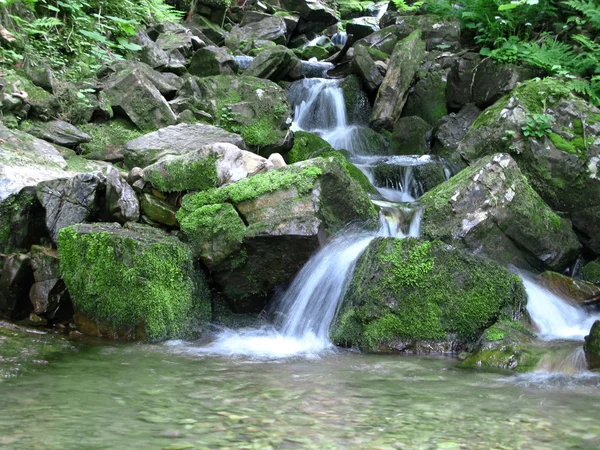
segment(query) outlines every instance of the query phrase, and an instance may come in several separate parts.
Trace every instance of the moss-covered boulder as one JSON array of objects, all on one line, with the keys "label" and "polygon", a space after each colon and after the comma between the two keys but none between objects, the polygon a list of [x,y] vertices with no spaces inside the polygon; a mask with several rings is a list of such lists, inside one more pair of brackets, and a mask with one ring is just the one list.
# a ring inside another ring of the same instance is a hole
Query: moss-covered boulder
[{"label": "moss-covered boulder", "polygon": [[101,335],[118,339],[142,339],[157,340],[190,336],[202,323],[211,320],[211,305],[208,290],[202,275],[195,267],[191,251],[185,244],[157,229],[140,225],[121,227],[116,224],[81,224],[61,230],[58,241],[58,248],[60,256],[60,270],[71,295],[76,312],[76,320],[81,331],[93,335]]},{"label": "moss-covered boulder", "polygon": [[340,84],[340,88],[342,89],[346,108],[347,120],[349,124],[365,125],[368,123],[371,112],[371,107],[368,96],[362,88],[359,78],[355,75],[350,75],[343,80]]},{"label": "moss-covered boulder", "polygon": [[562,80],[547,78],[543,80],[532,80],[523,84],[489,108],[479,117],[458,147],[456,160],[471,163],[484,155],[501,151],[510,151],[531,185],[554,210],[566,212],[572,220],[574,228],[579,232],[581,241],[594,253],[600,254],[600,110],[570,93]]},{"label": "moss-covered boulder", "polygon": [[260,311],[276,286],[290,281],[328,234],[335,233],[351,222],[373,227],[377,226],[377,211],[362,188],[348,173],[335,157],[314,159],[253,176],[219,188],[185,196],[177,216],[185,239],[190,242],[204,264],[209,267],[232,307],[236,312]]},{"label": "moss-covered boulder", "polygon": [[409,93],[407,100],[402,112],[402,116],[417,116],[433,126],[441,119],[448,114],[446,94],[446,86],[445,75],[441,73],[430,73],[424,78],[418,81]]},{"label": "moss-covered boulder", "polygon": [[599,321],[595,321],[590,331],[589,335],[585,337],[584,350],[589,370],[600,370],[600,319]]},{"label": "moss-covered boulder", "polygon": [[282,45],[278,45],[261,52],[252,62],[249,68],[245,71],[245,75],[252,76],[259,78],[268,79],[275,82],[286,80],[294,80],[302,77],[301,64],[299,58],[295,55],[293,51]]},{"label": "moss-covered boulder", "polygon": [[119,162],[123,160],[125,152],[125,145],[129,142],[143,135],[131,122],[121,119],[116,119],[103,123],[91,123],[80,126],[80,129],[91,136],[91,141],[80,146],[83,157],[90,160],[95,160],[111,162]]},{"label": "moss-covered boulder", "polygon": [[471,256],[439,241],[430,242],[411,239],[375,238],[359,260],[339,313],[331,329],[331,337],[334,343],[345,346],[357,346],[367,351],[460,352],[469,343],[477,341],[484,329],[502,318],[520,317],[526,305],[526,295],[519,277],[497,264]]},{"label": "moss-covered boulder", "polygon": [[428,153],[429,143],[431,140],[432,127],[428,122],[417,116],[401,117],[393,126],[392,135],[392,144],[394,149],[394,153],[400,155],[422,155]]},{"label": "moss-covered boulder", "polygon": [[421,197],[420,201],[425,209],[422,225],[422,236],[428,239],[440,239],[449,243],[483,253],[500,262],[513,264],[519,267],[540,269],[549,268],[560,272],[577,256],[580,246],[568,220],[562,219],[551,210],[531,187],[512,158],[505,154],[497,154],[482,159]]},{"label": "moss-covered boulder", "polygon": [[271,16],[257,22],[249,23],[243,26],[236,25],[225,37],[225,44],[231,51],[239,50],[243,52],[250,50],[249,43],[257,40],[272,41],[278,44],[285,44],[287,41],[287,27],[284,19],[279,16]]},{"label": "moss-covered boulder", "polygon": [[596,284],[600,284],[600,260],[595,260],[597,261],[592,261],[586,264],[582,269],[582,276],[585,281]]},{"label": "moss-covered boulder", "polygon": [[238,65],[230,52],[225,48],[212,46],[199,49],[194,53],[187,71],[193,75],[198,76],[231,75],[235,75],[238,69]]},{"label": "moss-covered boulder", "polygon": [[288,120],[291,116],[291,111],[287,98],[286,92],[276,84],[270,81],[248,76],[237,77],[222,75],[218,76],[200,78],[189,81],[195,85],[189,96],[189,101],[198,109],[209,113],[213,118],[213,123],[231,132],[240,134],[246,144],[259,153],[267,157],[272,152],[284,153],[288,151],[291,146],[291,137]]},{"label": "moss-covered boulder", "polygon": [[364,45],[355,45],[352,62],[352,71],[361,81],[367,92],[373,95],[375,95],[383,82],[385,72],[376,64],[376,60],[372,54],[373,49],[370,49]]},{"label": "moss-covered boulder", "polygon": [[391,129],[396,122],[400,118],[405,101],[405,96],[412,83],[414,77],[425,57],[425,45],[421,39],[421,33],[418,29],[404,39],[398,42],[394,48],[392,55],[388,64],[388,69],[377,95],[371,117],[371,124],[376,129]]}]

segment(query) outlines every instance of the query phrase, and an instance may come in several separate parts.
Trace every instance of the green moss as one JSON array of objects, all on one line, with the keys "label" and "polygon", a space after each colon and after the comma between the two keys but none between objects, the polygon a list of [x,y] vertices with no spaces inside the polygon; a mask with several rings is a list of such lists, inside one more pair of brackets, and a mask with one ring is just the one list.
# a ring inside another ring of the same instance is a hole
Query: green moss
[{"label": "green moss", "polygon": [[485,335],[486,339],[490,341],[500,341],[504,339],[505,335],[504,331],[498,328],[499,327],[492,326],[486,330]]},{"label": "green moss", "polygon": [[210,320],[211,314],[210,301],[207,289],[199,273],[195,272],[192,255],[188,247],[173,238],[147,227],[131,232],[125,229],[112,229],[104,225],[76,225],[59,231],[58,242],[61,272],[72,298],[75,307],[88,318],[107,325],[112,331],[130,334],[141,325],[147,338],[154,340],[186,336],[197,321]]},{"label": "green moss", "polygon": [[328,151],[332,151],[333,149],[328,142],[315,134],[302,131],[294,132],[294,144],[292,148],[288,153],[286,158],[289,164],[293,164],[297,162],[302,161],[319,156],[321,152]]},{"label": "green moss", "polygon": [[387,60],[390,56],[390,55],[384,52],[373,47],[365,47],[368,52],[373,58],[376,61],[383,61]]},{"label": "green moss", "polygon": [[79,126],[80,130],[88,134],[92,137],[91,141],[80,146],[86,158],[95,159],[104,159],[108,151],[114,151],[123,150],[126,143],[143,135],[133,124],[121,119],[117,119],[101,124],[86,124]]},{"label": "green moss", "polygon": [[549,133],[549,137],[552,142],[558,149],[568,153],[575,154],[579,154],[580,150],[575,146],[573,142],[568,141],[560,135],[556,133]]},{"label": "green moss", "polygon": [[264,116],[257,121],[249,125],[242,128],[241,135],[246,144],[255,147],[263,147],[277,144],[281,137],[280,131],[275,128],[276,126],[268,116]]},{"label": "green moss", "polygon": [[213,188],[219,185],[218,175],[216,165],[218,157],[212,157],[192,159],[185,156],[172,158],[145,169],[144,179],[149,182],[157,189],[162,192],[170,192],[201,191]]},{"label": "green moss", "polygon": [[303,49],[301,54],[302,58],[308,60],[312,58],[316,58],[317,60],[321,60],[326,58],[329,56],[329,52],[326,48],[316,45],[310,46]]},{"label": "green moss", "polygon": [[583,279],[588,282],[596,284],[600,284],[600,260],[596,260],[598,261],[593,261],[588,263],[583,267],[582,272]]}]

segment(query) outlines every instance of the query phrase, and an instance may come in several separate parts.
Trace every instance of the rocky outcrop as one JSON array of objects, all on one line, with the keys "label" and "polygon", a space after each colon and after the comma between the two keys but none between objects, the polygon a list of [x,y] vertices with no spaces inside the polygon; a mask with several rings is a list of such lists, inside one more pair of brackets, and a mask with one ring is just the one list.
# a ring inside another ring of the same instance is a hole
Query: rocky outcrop
[{"label": "rocky outcrop", "polygon": [[156,189],[162,192],[172,192],[201,191],[236,182],[240,180],[274,168],[273,164],[268,160],[253,153],[242,150],[232,144],[223,143],[207,145],[181,156],[176,156],[162,160],[145,168],[143,174],[144,180],[148,182]]},{"label": "rocky outcrop", "polygon": [[238,69],[238,65],[229,51],[224,48],[213,46],[209,46],[199,50],[194,53],[187,71],[193,75],[201,77],[205,76],[222,75],[235,75]]},{"label": "rocky outcrop", "polygon": [[79,330],[85,334],[106,336],[117,339],[143,339],[158,340],[189,336],[211,317],[210,297],[201,273],[195,268],[192,254],[185,244],[159,230],[146,226],[132,224],[122,228],[117,224],[82,224],[63,229],[59,235],[58,246],[61,273],[71,295],[76,312],[75,319]]},{"label": "rocky outcrop", "polygon": [[266,79],[276,82],[282,81],[288,79],[293,81],[302,77],[302,73],[300,60],[293,51],[284,46],[279,45],[263,51],[253,60],[249,68],[246,70],[245,75]]},{"label": "rocky outcrop", "polygon": [[406,100],[406,95],[414,77],[425,56],[425,44],[420,40],[421,35],[420,31],[415,31],[408,37],[397,43],[390,59],[386,75],[378,92],[371,118],[371,125],[376,129],[386,129],[390,130],[400,117]]},{"label": "rocky outcrop", "polygon": [[330,332],[332,340],[338,345],[357,346],[364,350],[421,353],[457,353],[479,338],[485,328],[502,318],[518,318],[523,314],[526,303],[526,295],[519,277],[497,264],[471,256],[439,241],[431,242],[412,239],[376,238],[369,245],[359,260],[339,312]]},{"label": "rocky outcrop", "polygon": [[469,249],[474,252],[482,253],[502,263],[509,263],[521,268],[550,269],[561,271],[577,256],[580,246],[569,221],[560,218],[550,209],[530,186],[513,159],[505,154],[497,154],[482,159],[475,164],[421,197],[420,202],[425,208],[422,225],[422,236],[427,239],[440,239],[453,245]]},{"label": "rocky outcrop", "polygon": [[275,286],[289,282],[327,235],[334,232],[351,222],[362,222],[376,227],[377,213],[366,194],[335,158],[319,158],[253,176],[220,188],[185,196],[178,217],[183,235],[213,274],[235,312],[261,311]]},{"label": "rocky outcrop", "polygon": [[125,163],[128,168],[139,167],[144,168],[168,156],[182,155],[214,143],[229,143],[245,149],[245,143],[239,135],[211,125],[196,123],[194,124],[181,124],[164,128],[137,138],[127,143],[125,153]]},{"label": "rocky outcrop", "polygon": [[249,23],[243,26],[236,25],[225,38],[225,45],[231,50],[250,50],[252,42],[257,40],[270,41],[280,44],[285,44],[287,41],[287,35],[288,33],[286,24],[283,18],[279,16],[272,16],[257,22]]},{"label": "rocky outcrop", "polygon": [[595,321],[590,331],[589,335],[585,337],[584,350],[589,370],[596,370],[600,369],[600,321]]}]

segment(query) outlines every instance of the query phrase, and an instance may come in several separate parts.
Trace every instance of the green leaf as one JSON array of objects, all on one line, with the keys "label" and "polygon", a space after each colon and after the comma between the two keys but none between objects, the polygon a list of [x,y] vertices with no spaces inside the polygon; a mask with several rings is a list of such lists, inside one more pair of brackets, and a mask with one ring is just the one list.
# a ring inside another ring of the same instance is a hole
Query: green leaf
[{"label": "green leaf", "polygon": [[128,42],[127,38],[121,37],[117,38],[117,40],[119,44],[119,46],[125,49],[133,51],[139,51],[143,48],[142,47],[136,44]]},{"label": "green leaf", "polygon": [[510,4],[501,5],[499,6],[498,11],[502,11],[511,10],[516,8],[521,5],[518,3],[508,3]]},{"label": "green leaf", "polygon": [[480,55],[485,56],[491,56],[492,52],[490,48],[486,47],[483,47],[480,51]]}]

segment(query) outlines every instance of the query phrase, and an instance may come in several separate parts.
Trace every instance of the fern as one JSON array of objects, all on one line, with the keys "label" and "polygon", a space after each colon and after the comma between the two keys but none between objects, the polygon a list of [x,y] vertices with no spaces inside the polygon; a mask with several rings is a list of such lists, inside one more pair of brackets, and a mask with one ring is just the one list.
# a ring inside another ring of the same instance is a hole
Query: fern
[{"label": "fern", "polygon": [[555,73],[561,68],[568,67],[575,58],[575,53],[570,45],[549,38],[545,38],[540,42],[530,42],[522,43],[519,48],[523,61],[533,66],[544,70],[551,74]]},{"label": "fern", "polygon": [[569,6],[575,10],[580,12],[586,18],[587,22],[597,29],[600,29],[600,8],[596,0],[569,0],[564,2],[565,5]]}]

